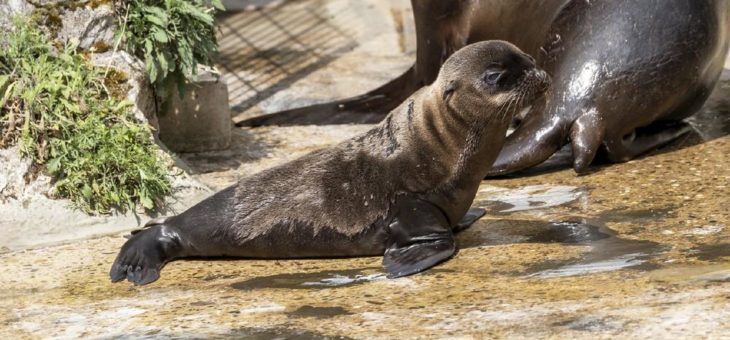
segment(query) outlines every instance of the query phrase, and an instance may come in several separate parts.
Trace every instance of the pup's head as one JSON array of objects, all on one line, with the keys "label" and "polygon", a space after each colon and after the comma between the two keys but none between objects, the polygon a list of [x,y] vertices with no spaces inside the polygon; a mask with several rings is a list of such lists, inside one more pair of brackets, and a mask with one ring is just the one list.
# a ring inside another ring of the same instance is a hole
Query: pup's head
[{"label": "pup's head", "polygon": [[451,55],[442,66],[434,87],[440,94],[451,114],[461,115],[463,119],[474,122],[509,122],[515,113],[532,103],[550,87],[550,79],[547,73],[537,67],[533,58],[508,42],[495,40],[480,42],[468,45]]}]

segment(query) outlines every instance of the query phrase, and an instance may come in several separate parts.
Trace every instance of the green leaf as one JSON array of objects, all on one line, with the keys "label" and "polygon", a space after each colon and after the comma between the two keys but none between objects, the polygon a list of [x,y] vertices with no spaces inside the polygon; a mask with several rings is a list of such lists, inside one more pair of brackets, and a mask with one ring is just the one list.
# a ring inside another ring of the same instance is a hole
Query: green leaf
[{"label": "green leaf", "polygon": [[154,202],[147,194],[143,192],[140,196],[140,202],[144,208],[149,209],[153,209],[154,207]]},{"label": "green leaf", "polygon": [[150,15],[145,17],[146,20],[159,27],[165,28],[168,24],[168,21],[166,16],[163,18],[154,15]]},{"label": "green leaf", "polygon": [[85,184],[82,189],[81,194],[82,194],[84,198],[88,199],[91,198],[93,193],[91,187],[87,184]]},{"label": "green leaf", "polygon": [[10,84],[10,76],[8,75],[0,75],[0,92],[3,92],[6,87]]},{"label": "green leaf", "polygon": [[150,79],[150,83],[155,83],[158,79],[158,70],[157,63],[152,60],[148,60],[146,65],[148,73]]},{"label": "green leaf", "polygon": [[205,12],[204,8],[194,6],[190,4],[182,1],[179,8],[181,12],[190,16],[197,20],[202,22],[206,25],[210,26],[214,25],[214,20],[213,16],[209,13]]},{"label": "green leaf", "polygon": [[211,5],[216,9],[220,11],[225,11],[225,9],[224,5],[223,5],[221,0],[211,0]]},{"label": "green leaf", "polygon": [[47,164],[47,171],[53,175],[59,174],[60,170],[61,159],[57,157],[50,160]]},{"label": "green leaf", "polygon": [[153,42],[150,40],[145,40],[144,45],[144,52],[146,56],[152,55],[153,49],[154,51]]},{"label": "green leaf", "polygon": [[146,13],[145,17],[148,21],[150,17],[154,17],[160,20],[160,21],[167,22],[168,20],[168,16],[166,12],[160,8],[158,7],[147,5],[149,6],[146,6],[142,7],[142,11],[146,12]]},{"label": "green leaf", "polygon": [[165,53],[158,53],[157,56],[157,62],[159,63],[162,74],[162,78],[166,78],[168,71],[168,62],[164,54]]},{"label": "green leaf", "polygon": [[7,101],[10,97],[12,95],[15,84],[10,82],[10,77],[3,75],[1,77],[5,77],[0,79],[0,95],[1,93],[0,102],[0,110],[4,107]]},{"label": "green leaf", "polygon": [[167,33],[162,30],[154,28],[152,32],[155,39],[157,41],[161,43],[168,43],[169,41],[169,39]]}]

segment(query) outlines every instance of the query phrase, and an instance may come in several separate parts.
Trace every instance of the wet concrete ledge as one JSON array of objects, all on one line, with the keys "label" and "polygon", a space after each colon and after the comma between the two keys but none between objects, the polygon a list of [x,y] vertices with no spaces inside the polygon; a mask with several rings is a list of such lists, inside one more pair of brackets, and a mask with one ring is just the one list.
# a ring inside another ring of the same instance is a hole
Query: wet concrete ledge
[{"label": "wet concrete ledge", "polygon": [[[145,287],[109,283],[107,273],[117,251],[125,240],[122,233],[62,245],[0,253],[0,338],[289,338],[293,339],[446,338],[724,338],[730,333],[730,213],[726,207],[730,193],[730,116],[727,109],[730,88],[727,73],[700,115],[691,120],[696,131],[671,145],[628,163],[600,166],[590,175],[577,177],[567,166],[565,150],[541,168],[515,177],[483,181],[474,204],[488,210],[487,216],[457,236],[460,251],[453,259],[423,274],[394,280],[386,280],[380,268],[381,258],[268,261],[238,259],[178,261],[165,266],[161,280]],[[325,46],[333,56],[324,67],[292,74],[272,72],[273,78],[265,78],[267,68],[228,66],[240,86],[232,100],[244,116],[295,104],[294,97],[311,101],[356,94],[399,72],[409,64],[408,55],[392,56],[380,44],[399,47],[397,35],[382,34],[378,43],[365,42],[347,53],[337,48],[349,41],[332,38],[333,45]],[[183,155],[199,181],[219,189],[237,179],[342,140],[369,127],[351,126],[234,129],[234,147],[226,151]],[[255,36],[274,28],[264,14],[286,19],[302,8],[288,7],[286,12],[245,13],[226,29],[242,30]],[[347,10],[348,0],[318,1],[320,7],[297,20],[312,20],[329,11]],[[269,65],[276,54],[264,53],[256,46],[238,52],[251,57],[251,65]],[[370,62],[365,68],[350,67],[363,57]],[[327,24],[317,20],[321,34],[333,31]],[[364,77],[381,65],[382,74]],[[234,57],[236,42],[231,42],[227,51]],[[312,4],[312,0],[292,3],[292,7]],[[377,5],[370,10],[394,13]],[[318,58],[303,47],[307,58]],[[340,85],[366,79],[350,87]],[[359,6],[383,3],[367,1]]]}]

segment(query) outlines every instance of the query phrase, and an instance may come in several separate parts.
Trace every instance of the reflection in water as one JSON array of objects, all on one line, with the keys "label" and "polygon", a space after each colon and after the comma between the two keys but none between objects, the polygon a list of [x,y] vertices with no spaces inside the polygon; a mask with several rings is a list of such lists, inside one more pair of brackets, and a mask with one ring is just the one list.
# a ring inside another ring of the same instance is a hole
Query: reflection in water
[{"label": "reflection in water", "polygon": [[303,273],[281,274],[263,277],[258,277],[232,284],[232,288],[244,290],[267,288],[302,289],[318,289],[342,287],[350,286],[374,281],[385,280],[386,276],[382,272],[380,268],[361,268],[361,269],[334,271],[325,271],[310,273]]},{"label": "reflection in water", "polygon": [[528,275],[528,277],[536,277],[545,278],[571,276],[593,273],[612,271],[637,266],[645,263],[646,254],[642,253],[632,253],[601,261],[591,262],[568,264],[561,263],[552,269],[542,269],[553,265],[542,264],[531,269],[540,269]]},{"label": "reflection in water", "polygon": [[284,340],[295,339],[299,340],[320,339],[325,340],[329,339],[338,340],[346,340],[351,338],[340,336],[329,336],[322,334],[303,330],[283,328],[257,328],[243,327],[232,331],[224,336],[224,338],[241,339],[260,340],[279,339]]},{"label": "reflection in water", "polygon": [[724,257],[730,257],[730,243],[722,243],[720,244],[715,244],[701,245],[696,247],[691,250],[691,255],[696,258],[700,260],[713,262]]},{"label": "reflection in water", "polygon": [[[647,241],[623,239],[605,225],[609,223],[622,222],[639,223],[660,220],[674,215],[675,206],[654,209],[638,210],[619,208],[605,212],[599,216],[587,218],[573,218],[561,221],[517,220],[513,219],[482,221],[483,228],[472,228],[470,234],[479,233],[478,237],[467,238],[458,244],[462,247],[522,243],[562,243],[568,245],[589,246],[588,251],[579,258],[562,261],[547,261],[533,265],[523,274],[529,277],[557,277],[609,271],[627,268],[654,269],[647,259],[664,249],[658,243]],[[491,214],[508,215],[515,212],[553,207],[588,199],[588,189],[569,186],[536,185],[513,189],[490,186],[484,186],[479,190],[477,206],[485,207]],[[730,254],[730,246],[726,249]]]},{"label": "reflection in water", "polygon": [[479,206],[484,206],[491,213],[510,213],[520,211],[549,208],[574,202],[587,194],[587,190],[573,186],[559,185],[533,185],[515,189],[504,188],[493,186],[482,186],[478,193]]},{"label": "reflection in water", "polygon": [[649,241],[633,240],[624,239],[617,236],[615,232],[605,227],[600,227],[578,222],[559,222],[558,225],[566,229],[566,235],[593,235],[598,232],[606,236],[599,239],[586,239],[578,243],[590,246],[590,249],[579,258],[563,261],[548,261],[534,265],[527,272],[527,276],[544,278],[570,276],[601,272],[610,271],[647,265],[647,260],[652,256],[658,253],[663,248],[657,243]]},{"label": "reflection in water", "polygon": [[345,309],[341,307],[318,307],[306,305],[301,307],[294,311],[287,313],[290,317],[302,318],[307,317],[322,318],[320,319],[344,315],[351,315],[354,314]]},{"label": "reflection in water", "polygon": [[485,226],[479,229],[479,237],[465,240],[461,245],[465,247],[522,243],[560,243],[572,246],[589,246],[589,248],[581,257],[562,261],[547,261],[535,264],[519,275],[543,278],[569,276],[639,267],[646,269],[652,268],[646,261],[652,256],[660,252],[663,248],[658,243],[647,241],[622,239],[612,230],[604,226],[586,223],[586,221],[564,221],[554,222],[527,220],[498,220],[487,222]]},{"label": "reflection in water", "polygon": [[576,222],[565,221],[561,222],[552,222],[529,220],[506,219],[500,220],[485,221],[485,226],[473,231],[479,233],[478,238],[470,238],[463,241],[459,240],[460,247],[465,248],[488,245],[499,245],[519,243],[558,243],[584,245],[589,244],[590,242],[612,237],[612,233],[595,226]]},{"label": "reflection in water", "polygon": [[617,222],[643,222],[659,220],[675,216],[676,207],[668,206],[670,207],[644,209],[642,210],[630,210],[627,208],[617,208],[603,212],[601,215],[593,219],[600,223]]}]

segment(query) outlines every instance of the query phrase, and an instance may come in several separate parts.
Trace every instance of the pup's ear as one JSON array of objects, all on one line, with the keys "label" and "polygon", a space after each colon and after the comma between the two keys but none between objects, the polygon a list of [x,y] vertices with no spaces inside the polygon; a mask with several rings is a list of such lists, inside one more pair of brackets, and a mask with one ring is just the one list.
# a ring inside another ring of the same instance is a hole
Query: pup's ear
[{"label": "pup's ear", "polygon": [[458,86],[457,82],[454,80],[450,80],[452,81],[449,81],[444,90],[443,95],[443,99],[444,101],[448,101],[454,93],[456,90]]}]

